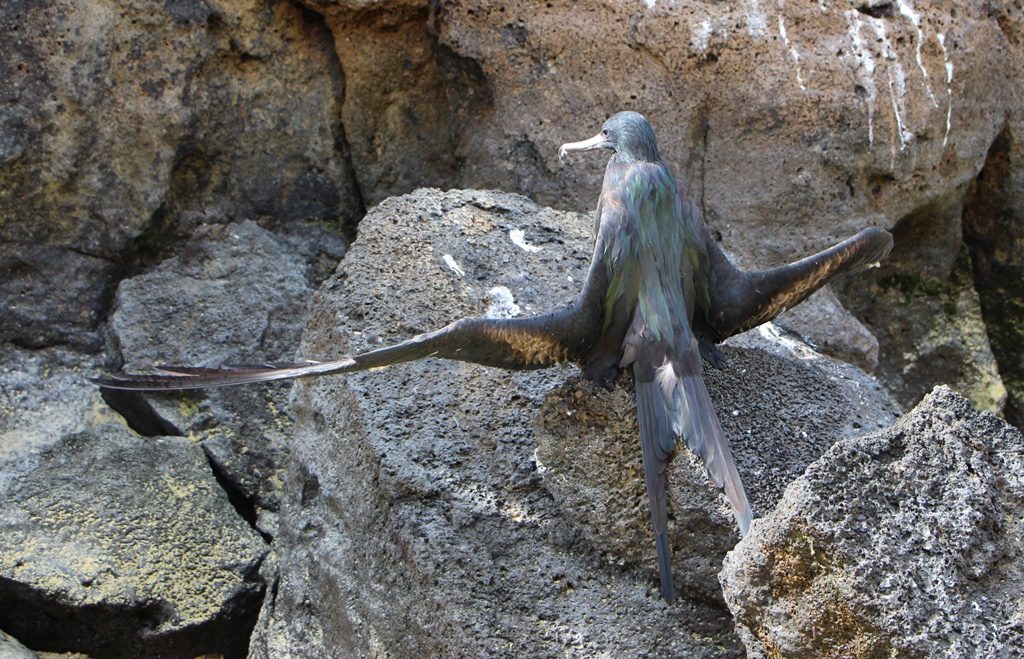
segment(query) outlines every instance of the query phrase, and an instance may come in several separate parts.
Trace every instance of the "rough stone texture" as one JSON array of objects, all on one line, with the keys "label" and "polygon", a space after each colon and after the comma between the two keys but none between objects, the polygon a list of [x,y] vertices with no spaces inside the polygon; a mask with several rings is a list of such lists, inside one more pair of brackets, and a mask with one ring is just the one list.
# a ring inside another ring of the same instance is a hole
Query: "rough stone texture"
[{"label": "rough stone texture", "polygon": [[[85,356],[60,348],[31,351],[0,343],[0,462],[7,463],[25,460],[60,441],[63,435],[84,430],[96,424],[115,420],[118,416],[107,408],[95,387],[85,381],[85,375],[99,371],[101,361],[95,356]],[[0,487],[7,476],[0,470]]]},{"label": "rough stone texture", "polygon": [[[480,128],[481,119],[491,114],[489,85],[477,63],[459,56],[447,45],[440,43],[433,28],[430,3],[413,1],[369,3],[322,0],[311,0],[305,3],[324,15],[334,37],[336,53],[345,72],[345,96],[341,118],[351,143],[352,160],[356,176],[369,204],[427,185],[451,187],[460,177],[465,166],[465,154],[459,149],[462,139]],[[479,181],[485,187],[492,182]]]},{"label": "rough stone texture", "polygon": [[[624,378],[615,392],[597,394],[570,378],[579,371],[569,366],[532,372],[510,372],[459,363],[425,360],[374,372],[317,380],[295,386],[296,433],[276,544],[280,577],[267,601],[251,647],[254,656],[345,654],[548,656],[554,654],[721,656],[736,653],[729,621],[702,579],[714,574],[712,564],[734,540],[720,500],[704,476],[682,457],[674,472],[677,526],[677,570],[696,595],[668,608],[660,600],[639,479],[639,452]],[[493,287],[506,286],[522,313],[539,313],[568,301],[578,291],[591,257],[591,221],[587,216],[542,209],[516,195],[490,192],[422,190],[383,202],[361,223],[361,236],[339,270],[316,294],[302,354],[330,356],[397,341],[468,314],[484,314],[494,303]],[[836,438],[861,425],[883,425],[895,416],[881,387],[852,368],[830,360],[788,361],[754,347],[730,348],[731,372],[708,376],[736,444],[757,505],[769,506],[786,482]],[[609,491],[611,483],[589,484],[568,455],[583,446],[563,447],[577,426],[548,422],[567,398],[575,411],[593,410],[620,433],[588,448],[606,460],[595,468],[630,492]],[[616,499],[628,521],[595,521],[609,499]],[[677,498],[698,491],[705,509],[690,512]],[[573,488],[595,490],[589,509],[566,493]],[[521,250],[508,235],[519,228],[537,252]],[[625,539],[604,543],[626,527],[633,529]],[[761,457],[743,454],[755,444]],[[710,551],[710,556],[690,557],[692,551]]]},{"label": "rough stone texture", "polygon": [[238,516],[215,481],[201,449],[183,438],[141,438],[121,426],[112,424],[66,437],[32,461],[5,465],[0,508],[0,626],[34,649],[56,651],[82,651],[100,656],[190,656],[210,652],[236,656],[245,651],[245,637],[237,629],[254,621],[263,586],[254,578],[266,549],[260,537]]},{"label": "rough stone texture", "polygon": [[[143,370],[160,363],[206,365],[292,360],[298,346],[310,296],[306,262],[291,248],[252,222],[203,226],[178,256],[163,261],[149,273],[121,281],[110,326],[126,370]],[[186,394],[146,395],[156,414],[178,431],[199,441],[225,477],[255,511],[277,510],[292,425],[287,383],[268,386],[214,390]]]},{"label": "rough stone texture", "polygon": [[[890,267],[835,288],[879,340],[880,375],[909,406],[937,380],[954,383],[979,403],[996,409],[1002,397],[1000,374],[1009,392],[1007,415],[1021,423],[1021,315],[1020,173],[1022,22],[1020,3],[891,2],[839,3],[590,3],[304,0],[312,12],[290,2],[186,0],[71,3],[64,0],[24,0],[0,5],[0,340],[33,350],[57,344],[94,351],[102,346],[95,328],[109,312],[117,280],[180,250],[166,244],[199,224],[252,218],[292,241],[304,217],[329,225],[358,218],[364,205],[425,184],[511,188],[558,207],[592,209],[600,179],[599,156],[582,156],[564,168],[555,161],[558,143],[591,135],[608,114],[627,107],[648,113],[657,128],[663,153],[703,207],[712,226],[745,266],[776,264],[830,244],[869,222],[896,229],[897,247]],[[27,416],[0,418],[1,442],[48,444],[101,418],[97,396],[70,381],[75,368],[93,369],[96,361],[58,350],[26,351],[4,347],[0,403]],[[258,403],[272,423],[288,416],[278,390],[261,390],[220,406],[197,396],[156,405],[182,432],[206,433],[208,454],[223,465],[239,456],[238,434],[212,435],[211,424]],[[787,321],[832,354],[871,365],[871,336],[827,301],[821,318]],[[247,483],[235,478],[245,504],[270,505],[273,476]],[[69,384],[40,392],[18,369],[29,375],[50,373]],[[137,350],[161,362],[178,356],[165,343]],[[320,256],[314,280],[332,270],[334,255]],[[254,466],[257,473],[278,474],[270,462]],[[26,433],[26,427],[61,429]]]},{"label": "rough stone texture", "polygon": [[2,3],[0,23],[4,54],[0,59],[0,276],[0,339],[31,346],[66,343],[91,349],[100,347],[93,331],[107,308],[117,276],[138,249],[152,249],[194,222],[254,218],[277,224],[299,219],[353,220],[363,207],[350,172],[344,136],[338,118],[345,83],[322,19],[288,2],[173,0],[97,1],[36,0]]},{"label": "rough stone texture", "polygon": [[34,349],[56,344],[70,344],[93,351],[101,345],[100,337],[91,332],[103,318],[109,307],[114,281],[121,270],[111,261],[61,248],[37,244],[0,244],[0,339]]},{"label": "rough stone texture", "polygon": [[196,365],[217,365],[231,359],[254,360],[289,356],[295,350],[311,292],[305,277],[305,264],[269,233],[250,221],[235,224],[203,226],[178,256],[166,260],[147,273],[123,281],[119,287],[110,326],[129,370],[149,367],[159,359]]},{"label": "rough stone texture", "polygon": [[[431,151],[438,165],[424,176],[448,175],[452,159],[465,161],[450,182],[490,183],[524,192],[544,202],[592,207],[601,171],[557,166],[557,144],[591,135],[607,115],[627,107],[640,109],[655,119],[663,152],[702,197],[712,221],[726,233],[743,233],[728,243],[743,257],[777,258],[855,229],[849,218],[871,210],[896,220],[939,191],[964,188],[975,175],[1013,100],[1004,92],[1006,75],[1018,75],[999,21],[982,7],[904,3],[913,17],[892,6],[879,18],[844,4],[726,5],[718,2],[634,4],[491,2],[443,3],[429,14],[427,2],[373,3],[315,0],[308,4],[325,13],[333,32],[361,36],[337,47],[346,76],[345,123],[369,200],[408,190],[410,182],[376,173],[402,169],[401,161],[414,149],[389,147],[411,133],[420,133],[415,152]],[[780,236],[778,224],[827,229]],[[564,25],[578,26],[577,38],[565,39]],[[955,66],[950,89],[946,85],[946,62]],[[471,100],[458,93],[461,84],[476,93]],[[899,74],[903,86],[888,85]]]},{"label": "rough stone texture", "polygon": [[0,630],[0,657],[7,659],[37,659],[38,655],[27,648],[14,638]]},{"label": "rough stone texture", "polygon": [[1024,586],[1024,436],[992,415],[976,411],[965,398],[941,386],[892,427],[864,437],[837,443],[788,488],[778,507],[764,520],[756,521],[751,532],[727,558],[721,577],[726,596],[750,656],[1017,656],[1024,645],[1024,606],[1019,594]]}]

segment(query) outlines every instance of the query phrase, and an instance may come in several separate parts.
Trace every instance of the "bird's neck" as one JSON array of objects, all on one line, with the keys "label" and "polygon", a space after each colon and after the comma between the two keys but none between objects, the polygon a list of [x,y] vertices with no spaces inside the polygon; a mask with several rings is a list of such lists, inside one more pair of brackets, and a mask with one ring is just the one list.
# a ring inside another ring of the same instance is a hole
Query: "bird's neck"
[{"label": "bird's neck", "polygon": [[616,152],[610,160],[610,165],[613,161],[622,165],[626,165],[647,162],[656,162],[660,159],[656,156],[653,158],[646,154],[638,154],[627,151]]},{"label": "bird's neck", "polygon": [[630,170],[639,165],[648,164],[654,164],[661,165],[660,161],[652,161],[646,158],[640,158],[626,154],[615,153],[608,161],[604,178],[603,190],[611,190],[617,188],[619,183],[629,175]]}]

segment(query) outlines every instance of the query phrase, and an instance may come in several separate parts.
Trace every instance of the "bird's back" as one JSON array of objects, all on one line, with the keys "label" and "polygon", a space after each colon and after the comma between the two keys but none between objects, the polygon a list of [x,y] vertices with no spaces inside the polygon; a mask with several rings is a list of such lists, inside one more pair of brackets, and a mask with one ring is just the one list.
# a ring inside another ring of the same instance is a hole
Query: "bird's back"
[{"label": "bird's back", "polygon": [[599,255],[606,270],[608,283],[603,313],[605,330],[610,330],[626,316],[639,315],[655,340],[667,340],[675,333],[687,329],[694,306],[694,274],[696,261],[687,257],[686,224],[683,220],[683,198],[671,173],[662,163],[639,162],[609,167],[601,202],[601,222],[598,240]]}]

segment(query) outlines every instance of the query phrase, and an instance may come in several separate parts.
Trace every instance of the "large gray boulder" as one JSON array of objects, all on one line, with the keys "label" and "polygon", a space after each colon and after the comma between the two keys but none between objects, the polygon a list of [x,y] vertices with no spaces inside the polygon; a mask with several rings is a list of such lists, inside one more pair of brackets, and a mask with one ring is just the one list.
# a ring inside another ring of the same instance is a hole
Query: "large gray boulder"
[{"label": "large gray boulder", "polygon": [[[727,656],[739,650],[713,578],[725,552],[737,540],[724,500],[685,453],[672,466],[677,576],[686,593],[677,607],[667,607],[659,598],[640,470],[640,453],[627,377],[610,393],[579,382],[574,365],[530,372],[511,372],[454,362],[426,360],[384,370],[299,383],[294,390],[297,424],[275,551],[280,572],[264,607],[251,648],[254,656],[346,654],[541,656],[564,653],[628,655]],[[565,303],[579,290],[592,253],[590,217],[540,208],[522,196],[493,192],[422,190],[383,202],[362,222],[360,238],[339,270],[316,294],[303,344],[302,357],[328,357],[392,343],[471,314],[537,314]],[[755,338],[727,349],[729,369],[707,376],[756,506],[767,512],[787,483],[839,437],[890,423],[898,411],[878,384],[852,367],[818,357],[792,340]]]},{"label": "large gray boulder", "polygon": [[802,657],[841,656],[1018,656],[1024,644],[1024,610],[1020,596],[1024,586],[1024,435],[988,413],[977,412],[965,398],[940,386],[892,427],[866,436],[837,443],[790,485],[775,511],[754,523],[752,531],[728,556],[721,577],[725,595],[750,656]]},{"label": "large gray boulder", "polygon": [[216,652],[235,657],[246,650],[245,626],[253,624],[264,585],[256,575],[267,549],[259,535],[238,516],[216,481],[201,449],[184,438],[141,438],[120,425],[108,424],[64,437],[52,447],[28,459],[3,465],[4,478],[0,482],[0,627],[36,650],[77,651],[108,657],[187,656]]},{"label": "large gray boulder", "polygon": [[[286,387],[250,388],[205,395],[149,397],[128,421],[138,428],[140,408],[161,422],[144,428],[151,434],[188,434],[188,439],[134,437],[85,376],[104,370],[104,358],[59,347],[31,350],[0,343],[0,477],[3,560],[1,607],[8,614],[0,623],[32,647],[84,651],[99,654],[178,656],[203,652],[244,653],[263,585],[256,573],[266,548],[243,516],[273,534],[291,424]],[[310,236],[272,234],[251,222],[201,227],[178,257],[167,259],[147,273],[123,281],[110,331],[115,362],[138,368],[165,361],[201,363],[289,358],[299,341],[311,288],[309,282],[323,270],[321,253],[342,253],[345,245],[328,232],[312,232],[324,239],[316,246]]]}]

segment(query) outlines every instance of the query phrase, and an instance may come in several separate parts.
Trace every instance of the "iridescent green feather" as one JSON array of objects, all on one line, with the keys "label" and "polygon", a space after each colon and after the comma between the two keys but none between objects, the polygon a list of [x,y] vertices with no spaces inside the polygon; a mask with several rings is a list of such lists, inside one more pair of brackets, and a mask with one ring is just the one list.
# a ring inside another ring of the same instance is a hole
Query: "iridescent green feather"
[{"label": "iridescent green feather", "polygon": [[[693,299],[687,304],[684,296],[693,290],[692,280],[700,257],[699,251],[688,244],[687,227],[679,227],[678,223],[683,215],[675,182],[669,171],[662,164],[645,163],[634,166],[624,179],[621,200],[625,208],[625,225],[616,232],[614,244],[606,245],[605,264],[610,280],[604,309],[606,330],[620,301],[626,301],[629,306],[634,305],[655,341],[673,337],[679,324],[678,309],[692,309]],[[672,280],[681,272],[685,283]]]}]

